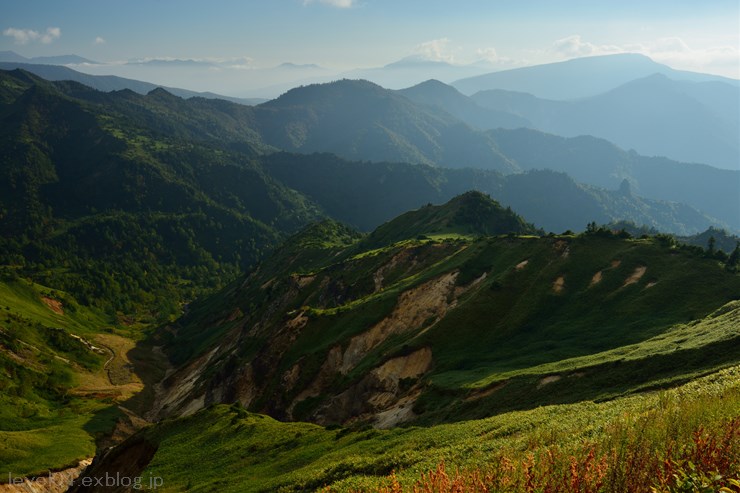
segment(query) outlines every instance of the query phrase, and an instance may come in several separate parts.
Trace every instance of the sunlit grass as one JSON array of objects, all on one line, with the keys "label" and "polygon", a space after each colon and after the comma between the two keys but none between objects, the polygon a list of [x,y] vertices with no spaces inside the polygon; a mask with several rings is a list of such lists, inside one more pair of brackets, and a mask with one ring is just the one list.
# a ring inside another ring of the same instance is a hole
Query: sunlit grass
[{"label": "sunlit grass", "polygon": [[[259,491],[313,491],[329,486],[332,491],[376,491],[397,481],[404,492],[443,463],[451,476],[459,467],[462,477],[470,479],[476,474],[490,475],[508,461],[512,470],[499,472],[499,480],[507,474],[513,487],[494,491],[525,491],[526,463],[531,461],[530,473],[543,485],[549,473],[554,480],[570,474],[573,459],[578,470],[594,469],[606,457],[601,488],[577,491],[625,491],[639,479],[645,492],[660,477],[645,476],[665,458],[676,459],[679,468],[687,465],[681,461],[696,451],[696,438],[706,440],[727,433],[732,420],[740,415],[740,367],[733,367],[672,390],[642,394],[602,403],[587,402],[543,407],[527,411],[506,413],[490,418],[424,428],[399,428],[385,431],[373,430],[328,429],[305,423],[281,423],[267,417],[248,413],[237,407],[215,406],[186,419],[170,421],[148,431],[145,436],[160,447],[145,473],[164,477],[166,491]],[[551,473],[546,466],[549,454],[556,457]],[[730,464],[740,464],[740,455],[729,457]],[[737,441],[727,450],[739,454]],[[653,461],[637,459],[653,456]]]}]

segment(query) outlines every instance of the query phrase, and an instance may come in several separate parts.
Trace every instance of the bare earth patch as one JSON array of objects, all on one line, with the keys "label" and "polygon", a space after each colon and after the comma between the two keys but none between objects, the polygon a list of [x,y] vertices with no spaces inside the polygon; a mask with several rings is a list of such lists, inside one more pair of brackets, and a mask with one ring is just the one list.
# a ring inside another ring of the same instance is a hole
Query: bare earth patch
[{"label": "bare earth patch", "polygon": [[593,286],[601,282],[602,278],[602,271],[599,271],[593,275],[590,285],[589,287]]},{"label": "bare earth patch", "polygon": [[538,383],[537,388],[540,388],[551,383],[553,383],[559,381],[562,377],[558,375],[551,375],[553,376],[548,376],[541,379]]},{"label": "bare earth patch", "polygon": [[61,315],[64,315],[63,305],[60,301],[47,297],[41,297],[41,301],[54,312]]},{"label": "bare earth patch", "polygon": [[389,429],[402,423],[409,421],[417,416],[413,411],[413,407],[420,394],[420,390],[409,395],[403,397],[393,406],[384,411],[377,413],[374,426],[380,429]]},{"label": "bare earth patch", "polygon": [[503,381],[495,384],[489,387],[482,390],[476,391],[472,393],[463,400],[466,402],[473,401],[481,399],[487,397],[491,395],[502,388],[506,386],[507,382]]},{"label": "bare earth patch", "polygon": [[641,266],[636,268],[634,272],[628,277],[623,285],[623,287],[633,284],[637,283],[643,276],[647,270],[647,266]]},{"label": "bare earth patch", "polygon": [[563,291],[565,282],[564,276],[560,275],[553,283],[553,291],[556,293],[560,293]]},{"label": "bare earth patch", "polygon": [[360,362],[368,352],[383,342],[392,335],[412,331],[421,327],[429,320],[437,320],[442,318],[450,308],[454,306],[456,300],[450,300],[450,296],[455,292],[455,281],[459,272],[453,271],[402,293],[396,306],[390,315],[367,331],[352,338],[343,354],[340,371],[346,374]]},{"label": "bare earth patch", "polygon": [[417,377],[428,371],[432,364],[432,352],[430,348],[422,348],[406,356],[399,357],[389,360],[372,372],[381,380],[393,381],[396,385],[400,379]]}]

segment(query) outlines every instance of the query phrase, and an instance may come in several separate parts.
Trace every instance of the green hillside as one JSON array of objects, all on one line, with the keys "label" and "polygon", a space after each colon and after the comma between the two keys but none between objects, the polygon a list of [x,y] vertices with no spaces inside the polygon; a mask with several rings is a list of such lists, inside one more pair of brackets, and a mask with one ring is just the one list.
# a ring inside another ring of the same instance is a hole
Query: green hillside
[{"label": "green hillside", "polygon": [[436,206],[430,204],[418,210],[406,213],[378,227],[361,243],[360,247],[369,249],[390,245],[411,238],[423,239],[429,236],[436,238],[445,237],[490,236],[509,233],[516,234],[535,233],[535,228],[508,209],[504,209],[495,201],[479,192],[468,192],[454,198],[444,205]]},{"label": "green hillside", "polygon": [[[632,194],[653,199],[683,202],[721,221],[737,231],[740,227],[740,214],[737,207],[739,171],[715,168],[702,164],[677,162],[663,157],[650,157],[621,149],[611,142],[588,135],[581,135],[569,138],[552,135],[535,130],[522,128],[514,130],[498,129],[489,132],[503,153],[508,156],[524,170],[546,168],[566,173],[579,182],[613,190],[618,189],[625,178],[630,184]],[[606,111],[598,112],[597,118],[602,119]],[[646,130],[642,134],[652,134]],[[702,182],[701,188],[695,185]]]},{"label": "green hillside", "polygon": [[429,80],[408,88],[397,91],[402,95],[417,103],[436,107],[445,111],[475,128],[484,129],[507,128],[518,128],[531,126],[527,120],[511,112],[494,110],[480,106],[472,99],[462,94],[456,89],[437,80]]},{"label": "green hillside", "polygon": [[66,293],[16,278],[4,273],[0,285],[0,393],[0,470],[18,476],[43,473],[47,470],[76,465],[79,460],[92,457],[96,451],[96,442],[112,430],[115,422],[122,413],[115,405],[130,398],[141,389],[141,381],[129,373],[124,348],[132,349],[135,343],[132,338],[136,331],[107,325],[104,314],[79,305]]},{"label": "green hillside", "polygon": [[432,164],[448,167],[477,167],[514,173],[518,168],[499,152],[488,136],[467,126],[447,113],[431,107],[419,106],[402,96],[370,82],[361,80],[343,80],[327,84],[318,84],[292,89],[280,97],[256,107],[255,111],[264,140],[274,146],[287,151],[310,152],[331,152],[352,160],[392,161]]},{"label": "green hillside", "polygon": [[[67,291],[81,303],[96,305],[112,313],[151,315],[160,319],[178,313],[180,303],[205,290],[215,288],[261,257],[264,252],[278,244],[284,234],[324,216],[316,207],[299,194],[274,181],[242,152],[180,140],[137,125],[137,120],[117,113],[114,106],[70,98],[57,86],[17,71],[3,74],[4,85],[17,94],[16,100],[2,108],[0,147],[5,150],[0,168],[0,220],[2,264],[12,265],[21,276]],[[74,86],[88,96],[95,91]],[[118,96],[97,96],[116,100]]]},{"label": "green hillside", "polygon": [[528,411],[512,412],[485,419],[430,427],[396,428],[392,430],[326,428],[306,423],[282,423],[263,415],[251,414],[236,406],[213,406],[190,417],[163,422],[136,436],[90,473],[99,476],[125,468],[132,474],[160,478],[161,491],[287,492],[292,491],[361,491],[380,492],[433,491],[518,492],[533,488],[572,492],[574,483],[587,491],[670,491],[693,491],[692,486],[703,483],[709,491],[719,491],[720,487],[738,488],[740,457],[736,411],[740,403],[740,374],[737,366],[666,392],[655,392],[598,403],[588,402],[541,407]]},{"label": "green hillside", "polygon": [[528,233],[527,224],[480,193],[468,193],[442,206],[426,206],[398,217],[363,238],[336,223],[322,223],[302,231],[247,276],[215,296],[199,301],[169,334],[158,334],[178,370],[167,378],[156,410],[169,418],[129,438],[88,473],[94,477],[124,469],[133,474],[161,478],[163,491],[428,491],[520,491],[533,490],[572,491],[574,483],[590,491],[679,491],[699,482],[715,489],[737,485],[740,456],[737,420],[740,304],[740,277],[700,249],[678,246],[669,236],[628,239],[599,228],[577,236],[480,236],[507,218]]},{"label": "green hillside", "polygon": [[469,169],[450,169],[394,163],[349,162],[331,155],[317,154],[299,157],[294,154],[276,153],[262,158],[265,171],[285,185],[303,194],[319,205],[332,217],[365,231],[370,230],[406,211],[428,203],[441,204],[469,190],[477,190],[487,194],[546,231],[560,232],[568,230],[581,231],[591,220],[601,224],[622,220],[676,234],[687,235],[702,231],[719,222],[684,204],[647,199],[635,194],[626,194],[618,190],[607,190],[578,183],[565,173],[546,170],[530,170],[523,173],[504,175],[491,170]]},{"label": "green hillside", "polygon": [[[450,423],[539,408],[634,397],[647,390],[675,386],[737,363],[736,305],[740,281],[729,256],[678,245],[666,235],[636,239],[595,228],[586,234],[543,234],[622,220],[679,233],[696,233],[718,222],[687,205],[643,199],[629,190],[608,191],[578,183],[563,173],[535,170],[510,175],[460,166],[483,165],[508,171],[513,169],[487,135],[475,132],[439,110],[421,110],[406,98],[370,84],[347,81],[299,89],[256,109],[216,100],[180,99],[160,89],[143,96],[129,91],[102,93],[72,82],[51,83],[22,71],[0,72],[0,374],[0,470],[24,476],[73,465],[136,432],[149,419],[173,419],[225,402],[280,419],[348,427],[337,439],[362,437],[363,429]],[[447,163],[455,169],[418,164],[349,161],[333,155],[275,152],[278,146],[302,152],[349,144],[357,158]],[[227,412],[249,421],[261,417],[217,407],[196,415],[221,427]],[[336,436],[315,425],[274,425],[273,431],[284,426],[317,431],[322,448]],[[384,476],[411,463],[390,459],[394,467],[367,465],[367,474]],[[173,429],[155,427],[145,433],[164,441]],[[347,100],[357,101],[367,120],[353,115]],[[330,477],[338,480],[355,476],[355,465]],[[384,154],[362,156],[371,146]],[[142,457],[154,452],[144,443]]]},{"label": "green hillside", "polygon": [[[250,410],[268,413],[281,419],[307,420],[325,424],[362,421],[385,427],[407,422],[428,424],[484,417],[495,413],[549,404],[608,399],[651,388],[673,385],[733,363],[739,357],[736,333],[717,331],[704,338],[686,337],[683,326],[736,299],[740,290],[740,278],[719,261],[692,247],[678,248],[669,237],[630,239],[602,230],[576,236],[476,236],[505,217],[524,233],[527,225],[481,194],[467,194],[439,207],[424,207],[393,220],[342,252],[340,245],[332,244],[323,263],[313,261],[307,270],[286,261],[265,263],[225,291],[192,306],[192,310],[165,339],[172,361],[181,368],[165,384],[172,391],[163,398],[159,413],[191,412],[210,403],[239,401]],[[190,390],[184,394],[178,390],[186,379]]]}]

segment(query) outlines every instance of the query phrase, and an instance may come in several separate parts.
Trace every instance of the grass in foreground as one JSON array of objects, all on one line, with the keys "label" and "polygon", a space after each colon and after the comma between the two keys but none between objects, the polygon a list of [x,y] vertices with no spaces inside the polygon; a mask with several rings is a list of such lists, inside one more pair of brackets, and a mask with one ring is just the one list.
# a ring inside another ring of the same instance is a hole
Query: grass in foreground
[{"label": "grass in foreground", "polygon": [[336,491],[469,491],[473,483],[480,485],[478,491],[651,491],[682,491],[678,486],[698,481],[710,482],[710,491],[732,486],[740,466],[740,366],[736,366],[668,391],[647,393],[600,403],[584,402],[576,404],[548,406],[526,411],[508,413],[486,419],[422,428],[402,428],[385,431],[372,430],[330,429],[304,423],[281,423],[267,417],[248,413],[237,406],[215,406],[187,418],[165,422],[144,432],[146,439],[158,445],[157,452],[143,474],[164,477],[164,491],[309,491],[326,489]]}]

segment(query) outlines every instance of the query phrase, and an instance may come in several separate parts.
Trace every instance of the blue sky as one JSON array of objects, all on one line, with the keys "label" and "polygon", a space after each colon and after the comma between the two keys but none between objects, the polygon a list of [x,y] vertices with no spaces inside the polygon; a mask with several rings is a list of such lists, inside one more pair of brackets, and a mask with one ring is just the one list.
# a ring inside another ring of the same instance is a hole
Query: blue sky
[{"label": "blue sky", "polygon": [[740,9],[738,0],[563,1],[543,0],[243,0],[210,1],[180,0],[63,0],[0,0],[0,50],[12,50],[25,56],[74,53],[97,61],[114,62],[159,58],[218,60],[257,68],[274,66],[282,62],[313,63],[336,70],[380,66],[411,55],[463,65],[484,59],[497,69],[555,61],[574,57],[629,51],[640,52],[676,68],[703,71],[740,79]]}]

